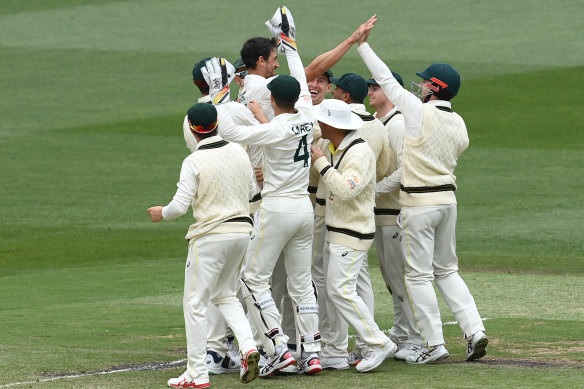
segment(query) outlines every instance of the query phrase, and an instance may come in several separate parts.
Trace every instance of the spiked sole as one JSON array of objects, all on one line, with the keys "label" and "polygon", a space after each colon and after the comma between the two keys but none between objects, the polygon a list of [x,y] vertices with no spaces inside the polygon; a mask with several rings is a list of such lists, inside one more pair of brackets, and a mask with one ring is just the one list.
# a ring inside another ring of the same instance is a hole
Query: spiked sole
[{"label": "spiked sole", "polygon": [[247,369],[241,377],[241,382],[245,384],[250,382],[259,376],[259,364],[260,356],[259,352],[256,351],[248,353],[250,354],[246,356]]},{"label": "spiked sole", "polygon": [[488,338],[484,337],[484,338],[479,339],[476,344],[475,344],[473,353],[469,355],[466,359],[467,361],[471,361],[479,359],[485,356],[486,354],[486,348],[488,344]]}]

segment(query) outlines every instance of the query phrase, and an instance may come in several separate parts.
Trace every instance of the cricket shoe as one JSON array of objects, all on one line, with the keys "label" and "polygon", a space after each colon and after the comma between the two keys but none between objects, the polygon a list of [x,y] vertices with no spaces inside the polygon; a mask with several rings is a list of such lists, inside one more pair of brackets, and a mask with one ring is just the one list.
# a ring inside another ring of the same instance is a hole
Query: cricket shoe
[{"label": "cricket shoe", "polygon": [[185,371],[182,375],[176,378],[172,378],[168,380],[167,384],[171,387],[180,388],[210,388],[210,382],[201,383],[203,382],[196,383],[189,372]]},{"label": "cricket shoe", "polygon": [[299,374],[308,374],[308,375],[317,373],[321,371],[322,367],[317,354],[315,353],[310,353],[307,358],[301,358],[298,364],[297,370]]},{"label": "cricket shoe", "polygon": [[217,353],[213,351],[208,350],[207,353],[205,363],[207,367],[210,374],[223,374],[236,373],[240,371],[240,360],[236,361],[232,360],[229,355],[222,357]]},{"label": "cricket shoe", "polygon": [[347,363],[352,366],[354,366],[358,364],[363,358],[363,357],[360,351],[356,350],[354,350],[348,354],[347,359]]},{"label": "cricket shoe", "polygon": [[448,358],[449,354],[444,345],[435,345],[437,346],[425,347],[421,347],[417,353],[410,355],[406,357],[406,362],[412,364],[424,364],[436,362]]},{"label": "cricket shoe", "polygon": [[277,354],[272,357],[268,357],[267,362],[260,370],[259,377],[267,377],[275,373],[275,372],[292,364],[296,361],[295,360],[289,350],[285,346],[281,346],[276,350]]},{"label": "cricket shoe", "polygon": [[397,360],[401,360],[405,361],[408,355],[412,355],[416,354],[420,351],[421,347],[422,346],[414,343],[408,343],[410,342],[406,343],[405,343],[403,347],[398,350],[394,355],[393,357]]},{"label": "cricket shoe", "polygon": [[344,370],[349,369],[349,365],[346,357],[334,357],[328,358],[324,357],[320,359],[321,368],[325,370]]},{"label": "cricket shoe", "polygon": [[260,354],[257,350],[253,349],[246,353],[245,357],[241,358],[241,362],[240,373],[241,382],[245,384],[250,382],[254,380],[259,374],[259,368]]},{"label": "cricket shoe", "polygon": [[470,361],[479,359],[486,355],[486,348],[488,344],[488,339],[486,335],[485,335],[483,331],[478,331],[468,339],[468,343],[466,355],[466,360]]},{"label": "cricket shoe", "polygon": [[231,359],[233,361],[238,365],[240,364],[241,356],[237,342],[233,336],[227,336],[226,339],[227,349],[227,353]]},{"label": "cricket shoe", "polygon": [[278,374],[287,374],[285,375],[292,374],[299,374],[299,371],[296,365],[295,364],[291,364],[289,365],[279,370],[278,369]]},{"label": "cricket shoe", "polygon": [[363,357],[361,361],[356,365],[356,370],[360,372],[366,372],[374,369],[380,365],[388,356],[395,354],[398,348],[396,344],[389,340],[383,349],[368,349],[362,352]]}]

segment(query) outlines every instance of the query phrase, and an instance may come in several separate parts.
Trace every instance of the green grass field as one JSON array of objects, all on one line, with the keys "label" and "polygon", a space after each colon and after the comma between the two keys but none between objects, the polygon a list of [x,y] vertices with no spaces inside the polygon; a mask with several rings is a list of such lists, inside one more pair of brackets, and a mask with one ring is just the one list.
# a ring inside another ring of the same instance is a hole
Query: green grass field
[{"label": "green grass field", "polygon": [[[183,367],[137,372],[148,364],[178,361],[187,357],[181,304],[184,260],[187,247],[183,237],[192,219],[187,215],[175,222],[149,223],[147,207],[168,202],[173,196],[181,162],[187,154],[180,127],[186,110],[199,96],[191,81],[192,65],[204,56],[224,56],[234,62],[245,38],[268,34],[263,24],[280,4],[265,0],[243,3],[188,1],[45,0],[39,1],[4,0],[0,2],[0,210],[0,388],[162,388],[168,378],[181,374]],[[453,106],[466,120],[471,144],[457,167],[459,214],[457,234],[461,273],[473,293],[491,340],[486,357],[477,363],[464,363],[465,343],[446,306],[441,302],[449,359],[433,366],[411,366],[389,360],[373,373],[325,372],[314,377],[282,377],[254,381],[249,387],[265,388],[534,387],[584,387],[584,206],[584,118],[578,86],[584,66],[584,29],[581,22],[584,4],[575,0],[472,1],[370,1],[288,1],[296,21],[299,48],[305,64],[340,42],[375,12],[380,19],[368,41],[408,85],[429,62],[451,62],[462,74],[462,89]],[[382,329],[390,328],[393,316],[390,298],[383,287],[374,253],[370,254],[370,265],[376,292],[376,319]],[[354,48],[333,69],[336,75],[349,71],[369,75]],[[211,377],[213,388],[241,387],[236,376]],[[67,378],[63,377],[126,368],[131,371]],[[281,58],[280,74],[287,74],[285,59]]]}]

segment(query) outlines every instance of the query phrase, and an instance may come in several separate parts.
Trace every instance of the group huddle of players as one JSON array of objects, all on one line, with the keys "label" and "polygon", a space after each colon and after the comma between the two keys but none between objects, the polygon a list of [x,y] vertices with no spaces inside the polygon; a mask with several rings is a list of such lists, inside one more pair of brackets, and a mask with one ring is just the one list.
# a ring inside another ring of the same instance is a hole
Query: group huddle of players
[{"label": "group huddle of players", "polygon": [[[417,74],[423,81],[412,85],[412,93],[404,88],[401,76],[390,70],[366,42],[378,19],[374,15],[335,48],[318,56],[305,68],[299,56],[294,19],[288,8],[280,6],[266,25],[275,38],[255,37],[245,42],[233,66],[223,57],[206,57],[193,68],[193,80],[203,96],[188,111],[183,124],[184,138],[191,153],[183,162],[177,191],[169,205],[148,208],[153,221],[176,219],[192,207],[195,220],[186,237],[189,242],[183,302],[187,340],[188,367],[180,377],[168,380],[169,387],[209,388],[209,374],[239,372],[243,383],[278,373],[315,374],[324,369],[370,371],[391,357],[412,364],[432,363],[448,357],[433,282],[438,287],[467,339],[467,361],[484,357],[488,340],[473,298],[458,272],[458,259],[455,252],[456,199],[454,170],[459,155],[469,146],[465,122],[452,109],[450,100],[458,94],[461,77],[451,65],[436,62]],[[374,241],[384,282],[393,299],[394,323],[387,336],[374,321],[374,302],[367,257]],[[354,44],[372,76],[367,79],[351,72],[334,78],[331,69]],[[291,75],[277,75],[278,53],[285,55]],[[230,85],[233,80],[241,87],[236,100],[230,101]],[[349,325],[357,334],[353,350],[348,353]],[[367,97],[374,113],[367,112],[364,102]],[[236,295],[240,291],[247,315]],[[240,350],[232,348],[235,336]]]}]

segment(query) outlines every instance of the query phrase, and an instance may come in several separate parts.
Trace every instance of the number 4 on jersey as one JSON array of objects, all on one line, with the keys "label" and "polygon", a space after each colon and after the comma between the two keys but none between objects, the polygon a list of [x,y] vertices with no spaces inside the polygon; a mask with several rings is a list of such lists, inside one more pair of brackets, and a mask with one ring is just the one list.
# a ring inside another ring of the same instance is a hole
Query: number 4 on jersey
[{"label": "number 4 on jersey", "polygon": [[[304,167],[308,167],[308,162],[310,155],[308,151],[307,140],[307,135],[305,135],[300,139],[299,144],[294,156],[294,162],[303,161],[304,161]],[[301,150],[302,148],[303,150],[303,154],[300,154]]]}]

